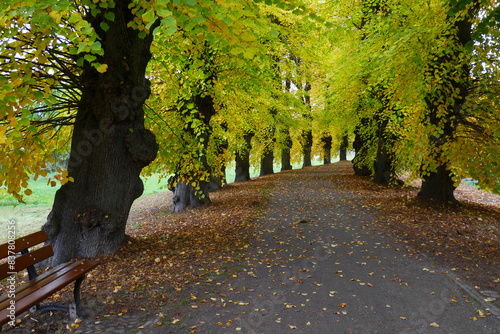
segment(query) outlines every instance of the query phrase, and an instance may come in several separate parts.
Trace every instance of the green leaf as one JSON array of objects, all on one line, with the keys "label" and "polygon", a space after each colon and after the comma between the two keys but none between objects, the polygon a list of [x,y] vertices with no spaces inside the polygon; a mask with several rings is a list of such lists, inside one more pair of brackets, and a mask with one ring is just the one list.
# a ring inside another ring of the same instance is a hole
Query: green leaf
[{"label": "green leaf", "polygon": [[101,22],[100,25],[101,29],[105,30],[103,31],[108,31],[110,27],[109,26],[106,22]]},{"label": "green leaf", "polygon": [[90,62],[90,63],[94,61],[94,59],[95,61],[97,57],[93,55],[89,54],[86,54],[84,57],[86,61]]},{"label": "green leaf", "polygon": [[152,8],[146,12],[142,15],[142,19],[146,22],[148,23],[154,21],[155,17],[155,12]]},{"label": "green leaf", "polygon": [[169,10],[166,8],[157,8],[157,15],[164,18],[171,17],[173,13]]},{"label": "green leaf", "polygon": [[112,11],[108,12],[105,14],[104,15],[106,19],[112,22],[114,22],[115,18],[115,16],[114,12],[110,12]]}]

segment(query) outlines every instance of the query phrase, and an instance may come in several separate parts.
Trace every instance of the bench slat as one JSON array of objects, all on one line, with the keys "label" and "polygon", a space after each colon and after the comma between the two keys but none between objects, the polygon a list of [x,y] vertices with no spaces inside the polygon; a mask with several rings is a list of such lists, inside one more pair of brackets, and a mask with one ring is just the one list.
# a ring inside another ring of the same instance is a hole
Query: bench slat
[{"label": "bench slat", "polygon": [[[23,290],[23,296],[16,296],[16,301],[15,305],[16,311],[16,315],[18,316],[62,288],[88,272],[94,268],[99,264],[99,261],[89,261],[82,262],[80,261],[75,262],[76,266],[70,270],[55,279],[50,275],[40,282],[38,281],[31,284],[31,281],[27,288]],[[7,318],[9,311],[6,307],[0,310],[0,325],[8,322],[10,318]],[[10,300],[5,301],[10,303]]]},{"label": "bench slat", "polygon": [[0,280],[10,276],[9,272],[18,272],[30,266],[40,262],[54,255],[53,250],[51,245],[48,245],[23,255],[15,258],[14,270],[10,269],[10,266],[8,262],[4,263],[0,265]]},{"label": "bench slat", "polygon": [[[48,235],[42,230],[35,233],[22,237],[15,239],[14,245],[14,249],[10,250],[16,253],[28,248],[44,242],[48,240]],[[8,252],[9,242],[4,244],[0,245],[0,259],[8,257]]]},{"label": "bench slat", "polygon": [[[57,275],[61,276],[75,267],[77,263],[63,263],[40,275],[33,280],[29,280],[29,281],[16,288],[15,295],[19,297],[24,296],[23,291],[27,289],[31,284],[35,284],[37,282],[41,282],[45,280],[50,280],[58,277]],[[9,298],[7,293],[0,296],[0,309],[9,306]]]}]

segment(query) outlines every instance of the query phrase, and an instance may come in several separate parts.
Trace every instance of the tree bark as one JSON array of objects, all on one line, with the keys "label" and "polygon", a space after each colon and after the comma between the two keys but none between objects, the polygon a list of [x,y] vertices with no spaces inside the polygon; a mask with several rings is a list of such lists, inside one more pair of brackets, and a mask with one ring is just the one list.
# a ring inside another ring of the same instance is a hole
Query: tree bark
[{"label": "tree bark", "polygon": [[306,130],[304,134],[303,135],[303,143],[302,147],[303,159],[303,168],[306,167],[311,166],[311,157],[312,145],[313,139],[311,130]]},{"label": "tree bark", "polygon": [[[311,166],[311,154],[313,141],[312,130],[308,129],[302,132],[302,137],[303,141],[302,142],[303,164],[302,168],[306,167]],[[305,85],[304,90],[303,100],[308,112],[303,116],[311,122],[312,122],[311,107],[310,93],[311,89],[311,85],[309,81],[306,81]]]},{"label": "tree bark", "polygon": [[214,192],[218,190],[227,186],[226,172],[226,168],[227,167],[223,166],[221,168],[220,175],[216,176],[212,175],[208,187],[208,191],[210,192]]},{"label": "tree bark", "polygon": [[374,163],[374,174],[373,179],[375,183],[380,184],[389,184],[394,182],[399,183],[399,182],[396,176],[395,169],[392,156],[389,153],[387,147],[388,143],[386,138],[387,134],[385,133],[388,125],[388,119],[382,121],[377,131],[378,142],[377,153],[376,159]]},{"label": "tree bark", "polygon": [[128,8],[129,1],[117,2],[113,9],[116,21],[107,23],[111,26],[105,33],[99,26],[100,21],[89,14],[87,18],[98,34],[104,47],[104,54],[98,61],[108,65],[106,73],[99,73],[88,63],[84,65],[79,81],[82,87],[82,93],[73,130],[68,170],[68,174],[75,181],[66,183],[56,193],[53,206],[46,223],[42,228],[47,234],[55,253],[51,260],[51,266],[79,257],[95,257],[109,254],[119,250],[125,239],[125,228],[131,205],[143,192],[143,184],[139,176],[142,169],[155,159],[158,149],[155,137],[150,131],[144,128],[143,104],[150,94],[149,82],[145,77],[145,70],[151,56],[149,51],[152,38],[152,34],[143,39],[138,37],[137,32],[130,28],[124,28],[133,17]]},{"label": "tree bark", "polygon": [[262,176],[275,173],[274,172],[274,155],[273,151],[271,146],[271,148],[268,148],[262,157],[261,160],[260,176]]},{"label": "tree bark", "polygon": [[281,171],[291,170],[292,169],[291,160],[291,152],[289,148],[285,148],[282,150],[281,157]]},{"label": "tree bark", "polygon": [[333,139],[331,135],[329,133],[325,133],[321,139],[323,151],[323,158],[324,164],[330,164],[331,162],[331,157],[332,143]]},{"label": "tree bark", "polygon": [[[265,145],[263,154],[261,160],[260,176],[262,176],[274,173],[274,147],[275,139],[274,135],[276,130],[274,124],[269,126],[265,129],[263,134],[263,138]],[[277,113],[277,109],[273,108],[270,111],[270,112],[274,119]]]},{"label": "tree bark", "polygon": [[[224,164],[215,167],[220,169],[220,172],[216,174],[212,174],[209,184],[208,188],[209,192],[213,192],[227,186],[226,171],[226,166]],[[223,139],[218,139],[216,149],[218,157],[221,158],[229,146],[227,140]]]},{"label": "tree bark", "polygon": [[353,160],[353,167],[355,175],[362,176],[370,176],[372,172],[366,163],[366,158],[368,151],[368,141],[363,138],[361,130],[361,127],[369,125],[369,119],[364,118],[361,119],[361,123],[357,125],[354,132],[355,134],[355,138],[353,143],[353,147],[355,151],[355,156]]},{"label": "tree bark", "polygon": [[340,161],[344,161],[347,160],[347,150],[349,143],[348,138],[348,134],[344,134],[342,137],[342,140],[339,149],[339,159]]},{"label": "tree bark", "polygon": [[438,166],[436,171],[432,172],[424,177],[420,191],[418,196],[425,198],[430,198],[450,202],[456,202],[454,195],[455,186],[449,170],[446,165],[442,164],[443,165]]},{"label": "tree bark", "polygon": [[209,192],[209,183],[202,181],[198,181],[198,188],[197,190],[195,184],[185,181],[178,181],[173,190],[174,193],[171,212],[175,213],[180,212],[188,208],[192,209],[206,204],[210,203]]},{"label": "tree bark", "polygon": [[243,136],[246,145],[243,147],[241,151],[236,153],[235,162],[235,178],[234,182],[250,181],[250,152],[252,147],[251,144],[251,140],[254,135],[253,133],[247,133]]},{"label": "tree bark", "polygon": [[291,160],[291,153],[292,141],[290,136],[289,129],[284,129],[284,130],[285,137],[284,146],[281,152],[281,171],[290,170],[292,169]]}]

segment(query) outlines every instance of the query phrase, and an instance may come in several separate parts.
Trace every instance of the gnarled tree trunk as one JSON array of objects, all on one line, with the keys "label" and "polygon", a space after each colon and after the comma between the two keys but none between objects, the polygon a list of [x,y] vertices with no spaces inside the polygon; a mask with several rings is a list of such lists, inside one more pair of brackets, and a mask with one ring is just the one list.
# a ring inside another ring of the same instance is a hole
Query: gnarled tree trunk
[{"label": "gnarled tree trunk", "polygon": [[143,184],[139,176],[142,169],[155,159],[158,148],[154,135],[144,127],[143,104],[150,94],[149,82],[145,77],[145,70],[150,58],[149,50],[152,39],[151,35],[139,39],[137,30],[123,28],[134,18],[128,7],[129,1],[117,2],[112,10],[115,14],[115,22],[108,22],[110,27],[105,33],[100,27],[98,18],[86,17],[99,35],[104,46],[104,55],[97,60],[108,65],[106,73],[99,73],[90,64],[85,64],[80,79],[82,91],[73,132],[68,169],[68,173],[75,181],[64,184],[56,193],[54,203],[46,223],[42,228],[48,234],[50,243],[54,250],[51,264],[55,265],[79,257],[94,257],[109,254],[119,250],[125,239],[125,228],[131,205],[143,192]]}]

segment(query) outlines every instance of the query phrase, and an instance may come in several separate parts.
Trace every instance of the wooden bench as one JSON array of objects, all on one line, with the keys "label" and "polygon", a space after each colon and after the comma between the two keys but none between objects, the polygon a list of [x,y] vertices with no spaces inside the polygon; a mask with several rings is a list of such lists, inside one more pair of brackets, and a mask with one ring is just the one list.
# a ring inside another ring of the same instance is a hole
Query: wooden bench
[{"label": "wooden bench", "polygon": [[[9,288],[11,284],[7,284],[7,292],[0,297],[0,332],[2,324],[15,322],[15,317],[35,307],[35,310],[62,310],[70,312],[76,310],[77,317],[86,318],[86,313],[80,302],[80,286],[87,273],[100,263],[96,260],[81,260],[70,263],[64,263],[38,276],[34,265],[54,255],[52,245],[46,245],[30,252],[29,248],[47,241],[48,237],[44,231],[40,231],[11,241],[5,244],[0,245],[0,259],[6,259],[7,262],[0,264],[0,281],[25,269],[28,271],[29,281],[15,289]],[[74,289],[74,304],[69,306],[55,305],[38,305],[42,301],[72,282],[75,282]],[[15,277],[11,277],[7,283]]]}]

